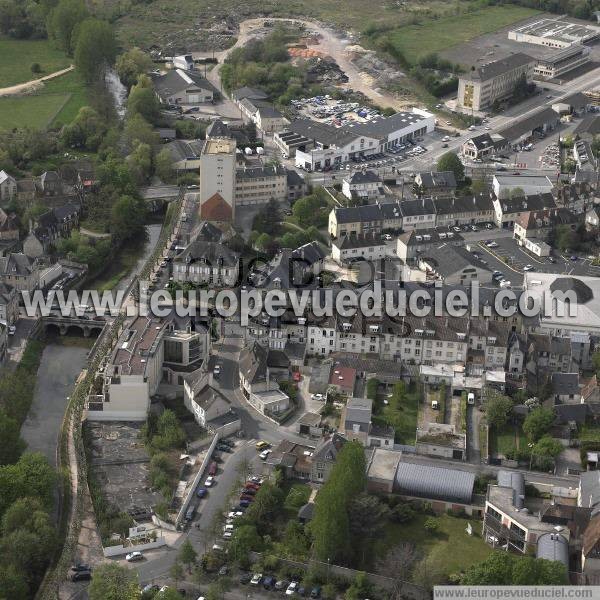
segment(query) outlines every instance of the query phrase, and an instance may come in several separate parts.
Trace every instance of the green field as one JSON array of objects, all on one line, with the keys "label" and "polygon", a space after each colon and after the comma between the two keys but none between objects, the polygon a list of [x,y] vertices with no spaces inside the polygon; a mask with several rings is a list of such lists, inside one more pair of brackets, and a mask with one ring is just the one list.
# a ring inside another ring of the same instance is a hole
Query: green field
[{"label": "green field", "polygon": [[[424,523],[427,517],[419,513],[411,522],[404,524],[391,523],[386,527],[383,539],[379,541],[375,549],[376,556],[380,557],[385,555],[393,547],[402,542],[408,542],[414,545],[418,554],[431,560],[443,574],[448,575],[462,571],[473,564],[484,560],[492,549],[485,543],[480,534],[481,526],[479,521],[472,519],[468,520],[444,514],[436,518],[439,524],[439,529],[436,533],[424,535]],[[469,536],[466,531],[468,521],[472,524],[473,535]]]},{"label": "green field", "polygon": [[387,398],[389,403],[382,408],[381,415],[386,423],[394,427],[395,431],[395,442],[414,446],[417,426],[417,417],[420,394],[415,391],[408,391],[402,399],[398,400],[392,396]]},{"label": "green field", "polygon": [[60,123],[68,123],[74,118],[81,107],[86,104],[87,99],[85,86],[75,71],[47,82],[43,88],[34,94],[23,96],[16,96],[0,98],[0,130],[7,130],[20,127],[43,128]]},{"label": "green field", "polygon": [[[71,60],[61,51],[53,47],[48,40],[26,40],[0,39],[0,88],[6,87],[36,79],[65,68],[71,64]],[[43,72],[33,75],[30,68],[33,63],[39,63]]]},{"label": "green field", "polygon": [[535,15],[538,11],[517,6],[504,5],[488,7],[469,13],[447,17],[432,21],[423,20],[423,24],[403,26],[389,34],[390,41],[407,62],[414,64],[421,56],[434,52],[440,52],[484,34],[496,31],[513,23]]}]

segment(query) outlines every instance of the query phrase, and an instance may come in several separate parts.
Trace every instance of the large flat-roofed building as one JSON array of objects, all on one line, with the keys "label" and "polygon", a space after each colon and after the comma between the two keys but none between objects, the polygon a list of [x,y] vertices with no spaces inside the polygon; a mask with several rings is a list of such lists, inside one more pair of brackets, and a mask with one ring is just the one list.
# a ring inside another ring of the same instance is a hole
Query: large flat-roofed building
[{"label": "large flat-roofed building", "polygon": [[435,126],[435,119],[431,113],[416,108],[411,112],[400,112],[388,117],[378,117],[366,122],[350,124],[337,128],[332,125],[307,119],[298,119],[290,123],[286,130],[275,134],[274,142],[285,157],[295,157],[295,165],[310,171],[326,169],[360,156],[367,156],[385,151],[403,142],[433,131]]},{"label": "large flat-roofed building", "polygon": [[457,105],[464,109],[478,111],[489,108],[496,102],[510,97],[513,93],[516,84],[523,76],[528,82],[532,79],[536,59],[522,53],[517,53],[504,58],[481,66],[459,79]]},{"label": "large flat-roofed building", "polygon": [[219,137],[206,140],[200,159],[200,184],[199,188],[200,200],[200,214],[203,219],[211,221],[225,222],[233,220],[235,204],[236,168],[236,143],[234,139],[227,137]]},{"label": "large flat-roofed building", "polygon": [[580,44],[574,44],[574,45],[561,49],[545,57],[538,59],[537,63],[534,69],[534,75],[541,78],[548,79],[555,79],[589,62],[590,62],[590,49]]},{"label": "large flat-roofed building", "polygon": [[286,199],[288,194],[287,175],[286,169],[280,165],[275,165],[265,166],[261,164],[255,166],[238,168],[236,173],[235,190],[235,205],[256,205],[265,204],[272,199],[282,203]]},{"label": "large flat-roofed building", "polygon": [[554,48],[566,48],[574,44],[585,44],[590,43],[600,38],[600,28],[591,24],[581,24],[559,19],[545,18],[508,31],[508,39],[514,41],[546,46]]}]

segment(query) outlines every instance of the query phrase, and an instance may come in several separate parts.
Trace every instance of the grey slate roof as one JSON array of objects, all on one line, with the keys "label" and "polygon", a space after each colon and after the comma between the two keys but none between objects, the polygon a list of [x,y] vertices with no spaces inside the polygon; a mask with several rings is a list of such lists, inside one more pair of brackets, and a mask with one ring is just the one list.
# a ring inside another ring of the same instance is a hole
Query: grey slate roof
[{"label": "grey slate roof", "polygon": [[367,424],[371,422],[372,406],[372,400],[365,398],[351,398],[347,400],[346,409],[346,422],[350,421],[350,422]]},{"label": "grey slate roof", "polygon": [[191,84],[180,74],[178,69],[174,69],[163,75],[153,76],[153,82],[155,90],[162,99],[189,88],[198,88],[215,92],[214,87],[202,76],[189,71],[185,71],[185,75],[192,80]]},{"label": "grey slate roof", "polygon": [[437,214],[451,214],[486,211],[493,211],[493,200],[488,194],[480,194],[480,195],[467,197],[463,196],[452,198],[434,200]]},{"label": "grey slate roof", "polygon": [[30,275],[33,270],[33,264],[30,258],[24,254],[20,253],[12,253],[5,257],[0,257],[0,276],[5,275],[17,275],[26,276]]},{"label": "grey slate roof", "polygon": [[210,123],[206,130],[206,138],[217,138],[221,137],[230,138],[231,136],[231,132],[228,126],[220,119],[216,119],[216,120]]},{"label": "grey slate roof", "polygon": [[325,145],[339,147],[344,146],[352,141],[362,134],[358,132],[353,133],[342,128],[337,128],[331,125],[314,121],[309,119],[296,119],[289,124],[288,130]]},{"label": "grey slate roof", "polygon": [[377,183],[379,183],[381,180],[380,176],[374,172],[369,170],[363,171],[356,171],[351,174],[346,180],[351,184]]},{"label": "grey slate roof", "polygon": [[574,395],[579,393],[579,373],[553,373],[551,379],[554,394],[561,395]]},{"label": "grey slate roof", "polygon": [[507,57],[482,66],[478,68],[469,75],[471,76],[466,78],[479,81],[486,81],[495,78],[516,68],[527,64],[535,62],[535,59],[523,53],[515,53]]},{"label": "grey slate roof", "polygon": [[587,134],[592,136],[600,134],[600,115],[596,113],[589,115],[582,119],[574,130],[574,135],[582,135]]},{"label": "grey slate roof", "polygon": [[341,250],[380,246],[384,246],[385,244],[381,237],[374,233],[365,233],[367,234],[349,235],[335,240],[331,243]]},{"label": "grey slate roof", "polygon": [[255,341],[251,346],[245,346],[240,353],[239,358],[239,370],[250,384],[262,382],[266,380],[267,372],[267,349]]},{"label": "grey slate roof", "polygon": [[527,133],[545,124],[556,124],[559,120],[559,116],[552,108],[548,107],[541,109],[530,115],[498,131],[498,134],[509,141],[515,140]]},{"label": "grey slate roof", "polygon": [[454,173],[451,171],[443,171],[439,172],[426,172],[420,173],[421,185],[426,189],[451,188],[455,189],[457,185]]},{"label": "grey slate roof", "polygon": [[316,241],[314,241],[301,246],[292,252],[292,257],[295,258],[301,259],[311,265],[311,266],[325,258],[326,254],[321,245]]},{"label": "grey slate roof", "polygon": [[170,154],[173,161],[176,162],[184,160],[192,160],[199,159],[202,149],[205,143],[203,140],[186,140],[178,139],[165,144],[164,146]]},{"label": "grey slate roof", "polygon": [[556,203],[552,193],[544,193],[542,194],[535,194],[524,197],[518,197],[507,199],[503,199],[499,200],[502,210],[504,214],[517,213],[528,211],[537,211],[549,208],[556,208]]},{"label": "grey slate roof", "polygon": [[261,90],[245,86],[232,91],[232,98],[237,101],[247,98],[254,100],[263,100],[268,98],[267,94]]},{"label": "grey slate roof", "polygon": [[410,200],[406,200],[399,203],[399,206],[403,217],[435,214],[435,206],[433,200],[429,198],[422,198],[424,199]]},{"label": "grey slate roof", "polygon": [[238,261],[239,255],[228,248],[220,244],[212,242],[208,242],[197,240],[188,245],[189,246],[173,259],[177,262],[193,262],[203,260],[212,265],[221,264],[225,266],[235,266]]},{"label": "grey slate roof", "polygon": [[379,139],[384,139],[390,134],[411,124],[424,120],[423,116],[416,113],[403,112],[399,112],[387,117],[381,116],[373,118],[372,120],[356,125],[350,125],[342,128],[349,132],[355,132],[355,137],[362,135]]},{"label": "grey slate roof", "polygon": [[428,499],[470,504],[472,499],[475,475],[465,471],[404,462],[400,462],[396,475],[394,490],[400,494]]}]

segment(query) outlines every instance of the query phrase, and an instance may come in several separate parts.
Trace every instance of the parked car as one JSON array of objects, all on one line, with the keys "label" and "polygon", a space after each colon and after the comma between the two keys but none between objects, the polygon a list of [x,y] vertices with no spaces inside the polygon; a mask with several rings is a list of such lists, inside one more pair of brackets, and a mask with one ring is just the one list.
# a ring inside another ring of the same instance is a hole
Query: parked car
[{"label": "parked car", "polygon": [[90,580],[92,575],[91,571],[87,570],[88,571],[77,571],[72,573],[70,577],[71,581],[75,582],[80,581],[86,581]]},{"label": "parked car", "polygon": [[297,590],[299,585],[297,581],[292,581],[286,590],[286,595],[290,596],[295,594]]},{"label": "parked car", "polygon": [[242,573],[239,579],[239,583],[243,585],[245,585],[249,583],[252,578],[252,575],[249,573]]},{"label": "parked car", "polygon": [[265,441],[258,441],[255,445],[256,449],[260,451],[270,447],[270,444]]},{"label": "parked car", "polygon": [[259,585],[261,582],[263,577],[262,573],[255,573],[252,577],[250,581],[251,584],[254,585]]},{"label": "parked car", "polygon": [[143,556],[142,552],[136,551],[126,554],[126,561],[131,562],[136,562],[142,560],[143,560]]},{"label": "parked car", "polygon": [[228,573],[228,567],[227,565],[223,565],[219,570],[218,574],[221,576],[226,576]]},{"label": "parked car", "polygon": [[270,590],[274,587],[276,586],[277,582],[274,576],[265,576],[262,583],[264,589],[266,590]]},{"label": "parked car", "polygon": [[316,586],[312,588],[310,595],[311,598],[316,599],[320,598],[321,594],[321,588],[320,586]]},{"label": "parked car", "polygon": [[260,459],[264,461],[268,458],[268,456],[271,452],[271,450],[270,449],[266,449],[259,454]]},{"label": "parked car", "polygon": [[89,564],[85,563],[77,563],[71,566],[71,570],[75,572],[84,571],[90,571],[92,570]]},{"label": "parked car", "polygon": [[289,581],[285,580],[279,580],[275,585],[275,589],[279,591],[286,590],[290,583]]},{"label": "parked car", "polygon": [[213,476],[208,476],[204,484],[206,488],[211,487],[214,483],[214,478]]},{"label": "parked car", "polygon": [[533,266],[534,265],[528,264],[524,266],[523,271],[526,272],[533,271],[535,270]]},{"label": "parked car", "polygon": [[200,498],[204,498],[207,495],[208,491],[205,487],[199,487],[196,492],[198,497]]},{"label": "parked car", "polygon": [[241,491],[242,494],[253,496],[255,495],[257,491],[253,488],[243,488]]}]

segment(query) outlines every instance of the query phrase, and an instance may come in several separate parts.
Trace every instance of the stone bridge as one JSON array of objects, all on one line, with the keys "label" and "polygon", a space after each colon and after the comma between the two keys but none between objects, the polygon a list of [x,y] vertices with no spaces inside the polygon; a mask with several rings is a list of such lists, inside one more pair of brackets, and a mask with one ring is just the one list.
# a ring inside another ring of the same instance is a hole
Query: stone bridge
[{"label": "stone bridge", "polygon": [[41,318],[43,331],[50,332],[54,331],[62,335],[73,333],[83,334],[84,337],[89,337],[94,333],[97,337],[101,333],[107,322],[104,318],[93,319],[82,317],[66,317],[49,315]]}]

